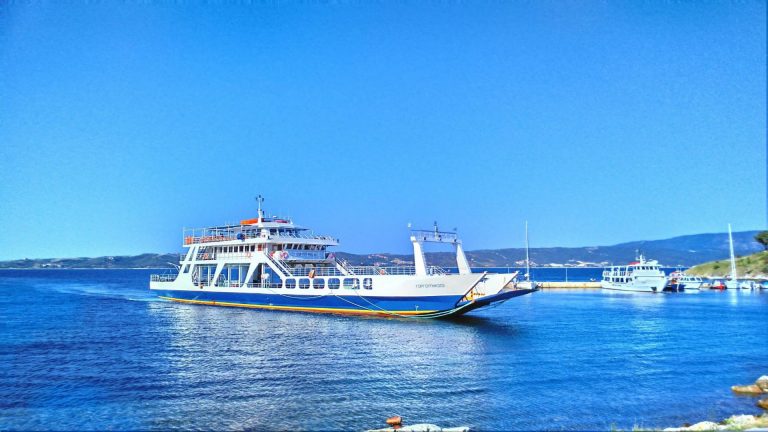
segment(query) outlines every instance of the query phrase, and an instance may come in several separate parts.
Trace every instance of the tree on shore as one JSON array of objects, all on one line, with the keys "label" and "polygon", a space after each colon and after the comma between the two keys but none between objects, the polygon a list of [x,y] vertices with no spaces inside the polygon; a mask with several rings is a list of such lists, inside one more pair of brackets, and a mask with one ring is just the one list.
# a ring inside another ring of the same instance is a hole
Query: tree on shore
[{"label": "tree on shore", "polygon": [[754,238],[759,243],[764,247],[764,250],[768,250],[768,231],[762,231],[758,233],[757,233]]}]

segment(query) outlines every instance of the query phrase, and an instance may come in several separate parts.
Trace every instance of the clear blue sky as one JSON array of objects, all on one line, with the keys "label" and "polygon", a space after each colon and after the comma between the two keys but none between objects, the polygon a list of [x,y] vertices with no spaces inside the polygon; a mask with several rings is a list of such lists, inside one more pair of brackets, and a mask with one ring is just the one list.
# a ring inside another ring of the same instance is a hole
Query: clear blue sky
[{"label": "clear blue sky", "polygon": [[255,216],[254,195],[265,194],[267,208],[342,240],[341,250],[353,252],[407,252],[407,222],[428,228],[435,219],[445,228],[458,227],[467,249],[522,247],[524,220],[530,220],[532,246],[583,246],[725,230],[728,221],[738,230],[766,228],[766,3],[761,1],[492,1],[298,2],[193,1],[59,2],[33,0],[0,5],[0,259],[112,255],[181,250],[181,227],[211,225]]}]

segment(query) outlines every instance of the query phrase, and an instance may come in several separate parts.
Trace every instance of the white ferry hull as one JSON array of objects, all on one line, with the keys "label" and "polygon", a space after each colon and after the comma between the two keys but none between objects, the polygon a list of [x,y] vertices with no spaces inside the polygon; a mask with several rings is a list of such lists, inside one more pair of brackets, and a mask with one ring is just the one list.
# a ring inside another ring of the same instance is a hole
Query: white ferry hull
[{"label": "white ferry hull", "polygon": [[371,289],[360,288],[352,289],[348,288],[330,289],[326,282],[321,289],[314,288],[313,283],[309,288],[261,287],[197,287],[191,281],[151,282],[150,287],[160,298],[185,303],[292,311],[387,316],[415,316],[435,318],[462,314],[486,305],[533,292],[533,289],[516,289],[510,275],[467,274],[420,277],[404,275],[366,276],[372,280]]},{"label": "white ferry hull", "polygon": [[633,283],[617,283],[605,281],[601,282],[601,289],[611,290],[633,292],[659,293],[663,291],[666,282],[665,278],[657,281],[653,280],[643,281],[637,281]]}]

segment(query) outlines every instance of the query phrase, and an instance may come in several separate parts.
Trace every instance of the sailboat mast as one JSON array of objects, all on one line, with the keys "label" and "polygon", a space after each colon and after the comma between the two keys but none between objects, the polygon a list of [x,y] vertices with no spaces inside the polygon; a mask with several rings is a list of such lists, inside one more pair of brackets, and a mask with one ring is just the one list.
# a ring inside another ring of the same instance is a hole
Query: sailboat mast
[{"label": "sailboat mast", "polygon": [[731,275],[731,279],[736,282],[737,279],[737,275],[734,250],[732,235],[731,225],[729,222],[728,227],[729,241],[730,253]]},{"label": "sailboat mast", "polygon": [[529,248],[528,227],[528,221],[525,221],[525,234],[526,256],[526,280],[530,282],[530,269]]}]

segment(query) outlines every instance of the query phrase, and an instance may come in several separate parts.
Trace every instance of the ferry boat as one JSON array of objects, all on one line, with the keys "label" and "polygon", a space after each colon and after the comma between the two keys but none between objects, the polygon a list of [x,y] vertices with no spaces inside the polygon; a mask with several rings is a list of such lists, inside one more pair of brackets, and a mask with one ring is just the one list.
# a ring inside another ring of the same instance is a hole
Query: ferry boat
[{"label": "ferry boat", "polygon": [[[292,311],[336,313],[396,317],[438,318],[461,315],[476,309],[537,291],[536,287],[526,287],[517,285],[517,274],[472,273],[457,233],[435,230],[411,230],[410,238],[414,252],[414,266],[355,266],[335,256],[329,249],[338,245],[339,241],[331,236],[317,235],[287,218],[267,217],[261,207],[260,197],[257,218],[243,220],[238,223],[195,229],[184,229],[182,246],[187,248],[176,273],[151,275],[149,288],[161,298],[184,303]],[[451,273],[439,267],[426,265],[423,243],[447,243],[455,248],[458,273]]]},{"label": "ferry boat", "polygon": [[652,260],[646,261],[644,256],[640,254],[636,261],[632,262],[626,266],[613,266],[603,272],[603,278],[601,282],[601,288],[609,290],[629,291],[636,292],[649,292],[654,293],[663,291],[667,283],[667,279],[665,274],[656,260]]}]

